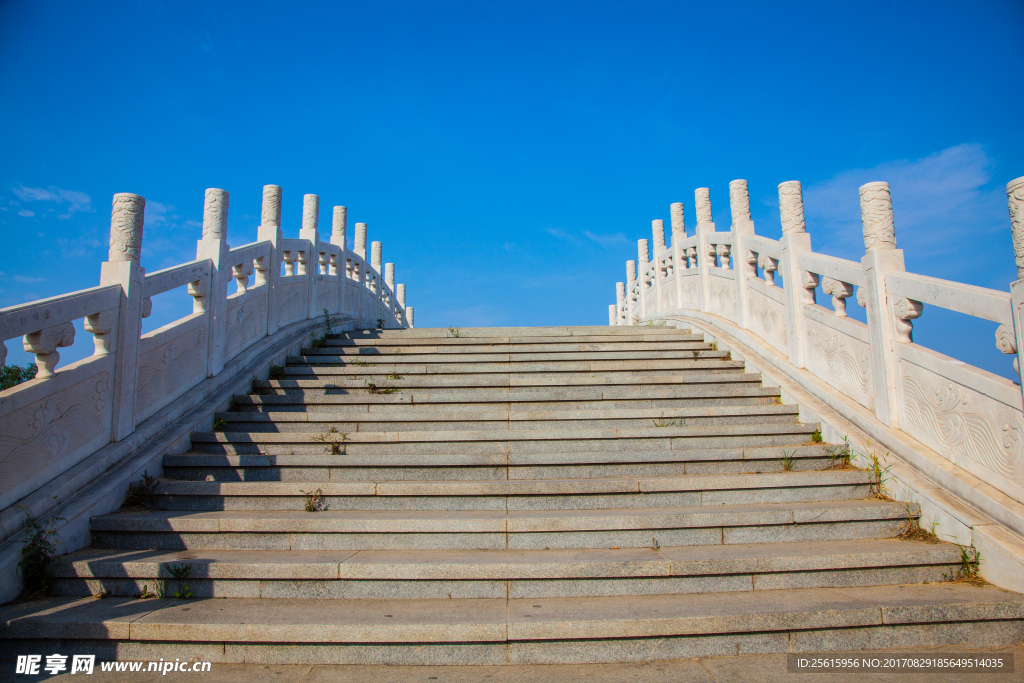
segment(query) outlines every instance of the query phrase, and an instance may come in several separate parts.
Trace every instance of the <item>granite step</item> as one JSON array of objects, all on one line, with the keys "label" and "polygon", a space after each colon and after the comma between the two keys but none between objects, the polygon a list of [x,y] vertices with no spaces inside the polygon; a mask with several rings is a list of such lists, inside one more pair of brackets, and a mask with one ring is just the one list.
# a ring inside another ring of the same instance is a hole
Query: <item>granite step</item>
[{"label": "granite step", "polygon": [[164,457],[165,477],[187,481],[346,481],[361,480],[384,481],[471,480],[491,481],[529,479],[648,477],[725,474],[776,473],[785,471],[784,458],[789,457],[793,472],[824,470],[836,465],[831,448],[820,445],[805,446],[725,449],[702,449],[650,451],[603,451],[512,454],[498,453],[461,454],[416,452],[407,454],[333,456],[329,454],[283,455],[227,455],[192,452]]},{"label": "granite step", "polygon": [[300,355],[288,357],[295,363],[336,363],[346,366],[361,362],[410,365],[415,364],[437,365],[461,363],[509,363],[515,366],[521,363],[537,362],[601,361],[680,360],[725,359],[730,358],[730,353],[701,347],[705,345],[692,345],[688,350],[579,351],[529,352],[474,352],[448,353],[426,352],[422,353],[404,352],[400,354],[390,353],[339,353],[331,348],[303,348]]},{"label": "granite step", "polygon": [[350,340],[327,339],[318,349],[303,348],[302,355],[312,352],[349,356],[381,356],[423,354],[446,357],[450,354],[497,354],[587,352],[631,352],[672,351],[700,349],[711,349],[711,345],[703,340],[703,335],[691,335],[647,341],[639,339],[629,339],[622,341],[589,342],[576,340],[552,341],[537,343],[483,343],[479,342],[463,344],[403,344],[382,342],[371,345]]},{"label": "granite step", "polygon": [[309,490],[321,493],[324,508],[332,510],[574,510],[696,506],[755,503],[779,503],[862,499],[871,493],[869,473],[858,469],[775,473],[635,478],[465,480],[373,481],[344,480],[276,481],[200,481],[160,480],[148,504],[164,510],[303,510]]},{"label": "granite step", "polygon": [[[954,544],[892,540],[751,544],[724,546],[560,550],[378,551],[114,551],[90,548],[65,556],[55,568],[53,590],[57,595],[105,595],[130,597],[143,592],[172,595],[186,584],[195,598],[316,598],[345,599],[518,598],[674,594],[940,582],[955,574],[960,566],[960,551]],[[187,580],[173,579],[187,572]]]},{"label": "granite step", "polygon": [[466,410],[459,406],[417,411],[379,413],[325,412],[218,412],[215,417],[224,422],[224,431],[275,432],[323,432],[332,426],[343,432],[488,429],[499,430],[526,429],[578,429],[633,428],[727,424],[795,423],[800,409],[794,405],[770,405],[766,406],[737,406],[678,409],[594,410],[560,411],[528,411]]},{"label": "granite step", "polygon": [[741,652],[814,652],[960,644],[994,646],[1016,644],[1024,637],[1024,596],[989,586],[937,585],[845,587],[671,595],[504,599],[500,598],[412,600],[394,599],[249,599],[245,598],[162,600],[59,598],[0,607],[0,636],[9,655],[58,651],[71,654],[86,651],[103,660],[130,649],[133,659],[156,659],[176,643],[191,657],[209,661],[242,661],[269,664],[324,662],[371,664],[438,664],[485,665],[575,663],[676,659]]},{"label": "granite step", "polygon": [[350,357],[322,355],[314,356],[288,356],[287,376],[317,373],[321,375],[370,374],[388,374],[395,371],[406,374],[470,375],[500,373],[529,375],[535,372],[560,376],[564,374],[613,373],[644,371],[660,371],[687,372],[725,370],[743,370],[746,363],[726,358],[728,352],[706,351],[696,358],[689,354],[685,357],[656,359],[560,360],[500,361],[486,358],[476,361],[463,361],[447,358],[431,363],[406,363],[405,361],[386,363],[361,359],[366,365],[360,365]]},{"label": "granite step", "polygon": [[675,334],[648,334],[637,331],[629,331],[616,334],[584,334],[568,336],[532,335],[509,337],[413,337],[391,336],[385,338],[344,334],[324,340],[323,345],[337,347],[375,347],[390,348],[394,347],[431,346],[450,348],[457,348],[466,346],[505,345],[513,347],[536,345],[623,344],[639,345],[684,342],[706,344],[704,334],[677,330]]},{"label": "granite step", "polygon": [[125,511],[91,518],[92,546],[132,550],[157,549],[180,550],[393,550],[595,548],[705,545],[889,538],[900,535],[918,512],[917,507],[875,499],[775,504],[753,503],[735,505],[585,510],[425,510],[361,511],[325,510],[318,512],[292,511]]},{"label": "granite step", "polygon": [[562,337],[570,338],[592,336],[627,337],[639,335],[652,336],[690,334],[689,330],[682,330],[666,326],[643,326],[625,327],[595,326],[527,327],[489,327],[457,328],[457,337],[450,328],[420,328],[396,330],[364,330],[344,333],[341,338],[364,339],[402,339],[435,338],[443,340],[448,339],[485,338]]}]

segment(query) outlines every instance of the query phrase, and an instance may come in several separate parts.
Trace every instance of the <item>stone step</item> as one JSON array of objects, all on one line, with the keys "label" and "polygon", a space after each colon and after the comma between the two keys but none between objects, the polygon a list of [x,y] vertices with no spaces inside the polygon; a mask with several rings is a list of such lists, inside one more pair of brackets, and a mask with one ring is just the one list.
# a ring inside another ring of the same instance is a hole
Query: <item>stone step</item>
[{"label": "stone step", "polygon": [[540,337],[544,338],[557,337],[571,338],[592,336],[619,337],[629,337],[638,335],[651,336],[670,336],[691,334],[689,330],[682,330],[667,326],[645,326],[623,327],[597,326],[527,327],[491,327],[457,328],[457,335],[453,333],[451,328],[421,328],[397,330],[366,330],[343,333],[339,338],[358,339],[403,339],[436,338],[442,340],[476,338],[507,338]]},{"label": "stone step", "polygon": [[244,432],[196,432],[191,435],[192,450],[205,453],[232,454],[335,454],[400,454],[413,452],[470,453],[519,453],[565,451],[657,449],[728,448],[780,446],[785,447],[811,443],[812,434],[819,428],[815,425],[792,423],[788,424],[720,425],[631,429],[522,430],[411,431],[332,433],[326,430],[321,434]]},{"label": "stone step", "polygon": [[765,406],[731,406],[685,409],[591,410],[563,411],[496,411],[460,410],[460,406],[448,406],[431,411],[355,413],[349,412],[233,412],[217,413],[215,418],[224,421],[224,431],[321,433],[332,427],[342,432],[440,430],[505,430],[633,428],[730,424],[795,423],[800,409],[794,405],[769,405]]},{"label": "stone step", "polygon": [[186,585],[195,598],[327,598],[331,599],[538,598],[616,595],[673,594],[939,582],[956,573],[961,563],[960,550],[955,544],[889,540],[754,544],[723,546],[564,550],[378,551],[149,551],[127,552],[90,548],[63,557],[54,567],[53,591],[59,595],[105,595],[131,597],[143,591],[171,596]]},{"label": "stone step", "polygon": [[697,358],[602,360],[499,361],[485,360],[478,362],[465,362],[449,359],[433,363],[382,363],[366,361],[367,365],[359,365],[349,357],[337,356],[289,356],[286,377],[314,374],[321,376],[333,376],[351,374],[377,375],[397,372],[404,374],[472,375],[497,373],[514,375],[536,373],[558,377],[563,374],[612,373],[671,370],[675,373],[724,370],[744,370],[745,362],[725,359],[725,352],[706,351],[707,356]]},{"label": "stone step", "polygon": [[311,368],[304,374],[309,379],[299,379],[297,374],[291,379],[273,380],[257,383],[257,392],[282,394],[312,392],[348,393],[354,391],[383,395],[384,392],[396,393],[407,390],[424,389],[457,392],[507,388],[511,389],[534,390],[536,394],[552,396],[563,390],[616,388],[625,390],[624,395],[646,396],[649,390],[682,385],[761,384],[761,374],[746,373],[737,368],[701,369],[663,374],[651,374],[647,371],[596,371],[585,373],[477,373],[455,374],[433,373],[396,373],[397,377],[391,376],[391,372],[361,373],[335,368]]},{"label": "stone step", "polygon": [[[400,354],[388,353],[340,353],[330,348],[303,349],[301,355],[289,357],[290,362],[298,364],[311,364],[334,363],[345,367],[360,363],[411,365],[419,364],[434,365],[470,363],[507,363],[516,366],[521,363],[542,362],[570,362],[668,360],[730,359],[730,352],[696,348],[685,350],[580,351],[571,351],[536,353],[532,352],[502,353],[490,352],[468,353],[416,353],[404,352]],[[289,365],[285,372],[293,370]]]},{"label": "stone step", "polygon": [[636,478],[466,480],[362,481],[202,481],[160,480],[148,503],[159,509],[208,511],[225,510],[303,510],[309,491],[322,495],[322,506],[328,510],[564,510],[701,506],[755,503],[779,503],[862,499],[871,493],[869,472],[856,470],[828,470],[799,472]]},{"label": "stone step", "polygon": [[834,462],[829,446],[807,446],[724,449],[700,449],[652,451],[562,452],[515,454],[498,453],[457,455],[449,453],[431,454],[419,452],[403,454],[333,456],[328,454],[284,455],[223,455],[196,453],[164,456],[166,477],[188,481],[330,481],[511,480],[530,479],[644,477],[784,472],[783,458],[792,459],[792,471],[810,471],[828,469]]},{"label": "stone step", "polygon": [[401,410],[424,408],[431,410],[445,404],[469,407],[474,405],[507,410],[546,410],[549,406],[578,405],[580,410],[592,407],[646,407],[657,408],[752,404],[757,405],[771,405],[779,402],[780,390],[776,387],[761,387],[758,375],[744,375],[726,375],[721,382],[698,384],[692,381],[685,385],[624,385],[551,387],[420,387],[392,393],[370,393],[364,390],[351,392],[338,391],[329,380],[311,380],[293,383],[279,389],[288,393],[260,395],[252,394],[235,396],[236,410],[328,410],[353,409],[370,411]]},{"label": "stone step", "polygon": [[648,352],[690,350],[712,350],[711,344],[704,342],[702,334],[681,337],[661,338],[655,340],[629,339],[622,341],[583,342],[576,340],[556,342],[549,341],[536,343],[483,343],[476,341],[472,343],[429,345],[420,343],[406,344],[383,342],[371,344],[357,340],[327,340],[321,347],[314,349],[303,347],[302,354],[321,353],[349,356],[403,356],[417,354],[438,355],[442,357],[464,354],[498,354],[586,352]]},{"label": "stone step", "polygon": [[90,524],[94,548],[190,550],[369,550],[605,548],[706,545],[888,538],[900,535],[918,513],[916,506],[874,499],[775,504],[718,505],[702,507],[572,510],[502,510],[289,511],[225,511],[203,512],[172,511],[120,512],[92,518]]},{"label": "stone step", "polygon": [[706,344],[704,333],[695,334],[682,331],[667,336],[663,334],[646,334],[635,330],[611,334],[586,334],[559,337],[553,336],[488,337],[484,338],[476,337],[455,338],[449,337],[413,337],[391,336],[384,338],[379,337],[343,335],[324,340],[323,347],[374,347],[391,348],[395,347],[432,346],[447,348],[457,348],[467,346],[482,346],[486,345],[514,347],[536,345],[622,344],[641,345],[684,342]]},{"label": "stone step", "polygon": [[290,599],[154,600],[67,598],[13,604],[0,608],[0,626],[8,656],[52,651],[39,641],[58,635],[73,648],[61,653],[83,650],[105,660],[118,651],[131,653],[133,659],[155,659],[173,650],[201,660],[278,664],[328,661],[358,664],[440,664],[483,665],[581,663],[683,659],[712,654],[814,652],[962,644],[991,647],[1017,644],[1024,636],[1024,596],[989,586],[941,584],[934,585],[824,588],[671,595],[504,599],[500,598],[417,600],[387,599]]}]

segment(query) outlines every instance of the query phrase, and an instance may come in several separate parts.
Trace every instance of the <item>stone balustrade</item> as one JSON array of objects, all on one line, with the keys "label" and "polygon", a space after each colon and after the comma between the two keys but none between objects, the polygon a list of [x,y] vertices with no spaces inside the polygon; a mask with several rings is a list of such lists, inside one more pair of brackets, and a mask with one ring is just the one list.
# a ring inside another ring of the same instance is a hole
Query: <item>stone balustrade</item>
[{"label": "stone balustrade", "polygon": [[[687,236],[682,203],[671,204],[671,244],[662,247],[663,222],[654,221],[655,251],[649,258],[645,240],[640,240],[639,263],[627,262],[627,284],[616,283],[616,301],[608,317],[613,325],[626,325],[673,319],[691,322],[741,341],[762,359],[810,391],[820,382],[847,407],[837,412],[852,421],[861,408],[892,433],[906,435],[1014,501],[1024,502],[1024,402],[1019,384],[951,358],[914,342],[913,321],[935,306],[997,323],[995,342],[1000,351],[1011,356],[1019,376],[1024,295],[1024,178],[1017,178],[1007,188],[1019,279],[1005,292],[905,272],[903,252],[897,248],[890,189],[885,182],[868,183],[859,189],[865,250],[860,262],[814,253],[806,228],[801,185],[796,181],[783,182],[778,188],[782,235],[779,241],[756,235],[750,215],[746,180],[730,182],[732,225],[728,232],[717,231],[711,217],[710,189],[701,187],[695,194],[696,232]],[[853,303],[866,309],[866,324],[850,317],[846,311]]]},{"label": "stone balustrade", "polygon": [[[259,343],[323,325],[325,311],[334,318],[337,329],[412,327],[413,308],[406,308],[406,285],[394,283],[394,264],[380,268],[381,242],[373,242],[374,264],[366,263],[366,224],[357,224],[355,250],[345,245],[347,211],[335,206],[330,241],[319,239],[319,196],[305,195],[299,238],[284,238],[281,226],[282,188],[266,185],[257,242],[233,248],[226,244],[229,196],[223,189],[206,190],[203,227],[195,261],[147,274],[139,263],[143,247],[145,199],[134,194],[117,194],[113,199],[109,259],[101,265],[100,286],[0,310],[0,363],[6,360],[7,348],[2,342],[21,337],[24,349],[36,356],[37,378],[0,393],[0,540],[8,540],[18,529],[23,516],[15,506],[104,447],[129,438],[138,428],[198,385],[225,372],[225,367]],[[141,320],[149,315],[154,296],[177,290],[193,298],[192,314],[142,335]],[[95,341],[95,353],[80,361],[60,367],[60,349],[74,343],[77,320]]]}]

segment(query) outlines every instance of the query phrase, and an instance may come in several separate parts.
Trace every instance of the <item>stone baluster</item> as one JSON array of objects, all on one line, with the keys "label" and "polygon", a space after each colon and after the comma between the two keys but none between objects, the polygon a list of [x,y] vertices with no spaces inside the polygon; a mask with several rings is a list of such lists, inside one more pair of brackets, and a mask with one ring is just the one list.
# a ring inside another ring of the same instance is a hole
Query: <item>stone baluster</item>
[{"label": "stone baluster", "polygon": [[808,305],[816,305],[816,290],[819,285],[820,279],[819,274],[807,271],[801,271],[800,276],[800,294],[801,304]]},{"label": "stone baluster", "polygon": [[406,310],[406,317],[409,329],[414,328],[414,307],[408,307]]},{"label": "stone baluster", "polygon": [[[347,289],[346,280],[351,278],[351,261],[347,256],[347,208],[343,206],[333,206],[331,243],[339,248],[339,258],[341,263],[336,266],[334,274],[339,275],[337,285],[338,295],[338,311],[347,311]],[[345,273],[339,273],[337,267],[344,267]]]},{"label": "stone baluster", "polygon": [[253,262],[249,261],[238,265],[232,266],[232,277],[236,280],[237,286],[237,293],[244,293],[248,291],[249,279],[253,274],[254,270]]},{"label": "stone baluster", "polygon": [[822,280],[822,290],[824,294],[832,296],[832,303],[835,317],[839,317],[843,318],[847,317],[846,308],[846,299],[852,296],[854,289],[852,284],[844,282],[825,276]]},{"label": "stone baluster", "polygon": [[23,338],[23,347],[26,352],[35,354],[35,360],[38,370],[35,379],[46,379],[54,376],[57,363],[59,362],[60,354],[55,349],[72,346],[75,336],[75,327],[70,321],[27,334]]},{"label": "stone baluster", "polygon": [[[86,316],[84,324],[85,330],[94,336],[94,356],[105,356],[110,354],[116,339],[116,334],[118,311],[112,310]],[[0,356],[0,365],[3,365],[3,358]],[[5,353],[6,349],[0,350]]]},{"label": "stone baluster", "polygon": [[650,306],[651,311],[648,310],[648,305],[647,286],[648,282],[646,274],[650,263],[649,248],[648,240],[641,238],[638,243],[637,278],[638,282],[641,320],[647,317],[653,310],[653,305]]},{"label": "stone baluster", "polygon": [[903,250],[897,249],[889,184],[882,182],[872,182],[859,187],[864,240],[866,252],[862,259],[865,281],[863,288],[870,342],[876,417],[884,424],[895,429],[900,427],[900,410],[897,398],[898,386],[898,369],[892,347],[898,336],[906,336],[909,342],[909,330],[901,324],[902,331],[898,334],[896,320],[907,321],[899,315],[909,315],[921,312],[909,302],[897,312],[894,297],[886,296],[885,273],[905,271]]},{"label": "stone baluster", "polygon": [[112,205],[109,258],[101,266],[100,285],[120,285],[121,293],[115,337],[116,348],[110,397],[112,409],[112,441],[120,441],[135,431],[134,403],[137,380],[138,352],[140,339],[145,271],[140,265],[144,220],[145,198],[134,194],[123,193],[114,195]]},{"label": "stone baluster", "polygon": [[297,252],[288,250],[283,252],[283,257],[285,273],[284,273],[286,277],[296,275],[296,270]]},{"label": "stone baluster", "polygon": [[327,307],[334,308],[329,303],[325,304],[318,301],[318,284],[322,277],[318,271],[319,259],[319,207],[320,197],[314,194],[306,194],[303,198],[303,210],[301,227],[299,237],[309,242],[308,251],[299,254],[299,273],[308,276],[307,295],[307,319],[316,319],[322,317],[322,310]]},{"label": "stone baluster", "polygon": [[779,261],[776,259],[765,254],[761,254],[760,257],[759,263],[766,286],[774,286],[774,276],[778,268]]},{"label": "stone baluster", "polygon": [[1005,353],[1015,353],[1014,366],[1019,375],[1024,362],[1021,357],[1024,352],[1024,344],[1018,344],[1016,340],[1021,339],[1024,332],[1024,309],[1024,238],[1024,176],[1011,180],[1006,188],[1011,226],[1012,240],[1015,254],[1017,270],[1017,280],[1011,284],[1011,306],[1013,318],[1013,339],[1011,344],[1009,338],[1009,331],[1002,336],[1006,343],[999,344],[1000,335],[997,329],[997,346]]},{"label": "stone baluster", "polygon": [[755,227],[750,215],[749,194],[747,180],[737,179],[729,182],[730,200],[730,208],[732,223],[730,230],[733,236],[732,252],[737,255],[737,260],[742,262],[740,267],[734,269],[736,285],[736,318],[738,326],[744,329],[748,328],[748,317],[750,309],[748,279],[757,277],[756,257],[747,249],[747,237],[755,234]]},{"label": "stone baluster", "polygon": [[720,260],[720,267],[723,269],[730,269],[730,256],[731,252],[730,245],[726,244],[718,244],[716,247],[716,253]]},{"label": "stone baluster", "polygon": [[[223,368],[223,347],[226,331],[228,287],[233,278],[238,279],[238,275],[228,262],[230,247],[227,242],[229,206],[229,192],[218,188],[210,188],[205,191],[202,231],[201,239],[197,243],[196,260],[208,259],[211,263],[211,274],[206,287],[209,295],[202,295],[205,286],[195,283],[190,284],[189,292],[193,297],[193,312],[207,311],[207,324],[205,370],[208,378],[218,374]],[[240,289],[244,292],[249,280],[246,276],[244,285],[239,281]]]},{"label": "stone baluster", "polygon": [[817,287],[817,275],[809,279],[804,277],[797,265],[796,253],[812,251],[810,235],[806,234],[801,185],[799,181],[785,181],[778,186],[782,238],[780,239],[781,255],[781,270],[783,278],[786,301],[786,327],[788,335],[788,351],[790,362],[798,368],[805,367],[804,340],[804,316],[803,307],[809,298],[813,303],[813,291],[808,291],[812,280]]},{"label": "stone baluster", "polygon": [[263,189],[261,216],[261,223],[258,229],[258,242],[267,241],[271,243],[271,251],[265,264],[268,285],[267,314],[268,334],[273,335],[278,331],[280,310],[279,293],[280,266],[283,256],[280,246],[283,238],[281,226],[282,187],[274,185],[266,185]]}]

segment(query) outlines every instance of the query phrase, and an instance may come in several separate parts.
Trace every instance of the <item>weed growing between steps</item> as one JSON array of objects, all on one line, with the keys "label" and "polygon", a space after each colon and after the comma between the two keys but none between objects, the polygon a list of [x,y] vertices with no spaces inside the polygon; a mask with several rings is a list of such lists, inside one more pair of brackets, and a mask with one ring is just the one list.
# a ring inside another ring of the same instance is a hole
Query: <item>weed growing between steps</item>
[{"label": "weed growing between steps", "polygon": [[823,440],[820,428],[814,431],[811,436],[812,443],[822,443]]},{"label": "weed growing between steps", "polygon": [[191,577],[192,565],[181,563],[180,564],[164,565],[161,566],[161,573],[165,572],[170,575],[176,583],[176,589],[172,594],[170,585],[171,580],[165,578],[162,583],[161,590],[162,597],[172,597],[180,599],[187,599],[193,597],[189,583],[184,582]]},{"label": "weed growing between steps", "polygon": [[778,458],[782,466],[783,470],[787,472],[792,471],[795,463],[795,450],[792,451],[782,450],[782,458]]},{"label": "weed growing between steps", "polygon": [[904,522],[904,530],[896,537],[903,540],[921,541],[929,543],[939,543],[940,539],[935,535],[934,530],[938,522],[933,522],[930,532],[919,525],[917,520],[914,516],[914,512],[910,502],[903,503],[906,512],[907,518]]},{"label": "weed growing between steps", "polygon": [[390,394],[402,391],[398,387],[378,387],[374,382],[367,380],[365,386],[368,393],[373,394]]},{"label": "weed growing between steps", "polygon": [[354,365],[362,367],[374,367],[377,365],[361,359],[354,361]]},{"label": "weed growing between steps", "polygon": [[449,338],[459,338],[461,333],[459,326],[449,325],[447,329],[447,333]]},{"label": "weed growing between steps", "polygon": [[830,469],[854,469],[851,464],[851,458],[852,454],[849,442],[848,437],[844,437],[844,443],[836,445],[829,445],[825,447],[830,457]]},{"label": "weed growing between steps", "polygon": [[305,512],[318,512],[326,509],[326,505],[324,501],[324,496],[321,488],[316,488],[318,489],[309,492],[300,490],[305,495]]},{"label": "weed growing between steps", "polygon": [[275,365],[271,365],[269,372],[269,380],[280,380],[284,379],[286,375],[284,366]]},{"label": "weed growing between steps", "polygon": [[144,509],[154,509],[151,504],[153,496],[156,494],[158,483],[157,477],[148,475],[148,471],[144,471],[142,478],[138,481],[129,484],[129,490],[124,502],[120,508],[122,511]]},{"label": "weed growing between steps", "polygon": [[317,442],[323,443],[327,445],[326,452],[332,455],[341,455],[345,454],[345,449],[344,442],[348,440],[348,433],[339,431],[336,426],[331,426],[326,433],[312,436],[311,440]]},{"label": "weed growing between steps", "polygon": [[393,370],[392,372],[387,375],[387,379],[398,381],[404,379],[404,376],[400,374]]},{"label": "weed growing between steps", "polygon": [[378,330],[382,330],[384,327],[384,322],[385,322],[383,318],[378,318],[376,321]]},{"label": "weed growing between steps", "polygon": [[981,561],[981,553],[972,547],[955,544],[959,546],[961,557],[961,566],[954,572],[952,569],[947,576],[948,581],[952,583],[964,583],[974,585],[987,585],[988,582],[978,575]]},{"label": "weed growing between steps", "polygon": [[57,496],[51,496],[51,512],[42,523],[33,519],[25,506],[19,506],[26,515],[21,527],[25,535],[25,540],[21,550],[21,557],[18,567],[24,586],[18,600],[28,600],[38,596],[49,596],[53,575],[51,564],[57,555],[57,547],[62,544],[57,533],[57,528],[60,522],[67,521],[61,516],[53,514],[52,510],[57,501]]},{"label": "weed growing between steps", "polygon": [[256,375],[253,375],[250,387],[250,394],[263,396],[264,395],[270,395],[274,394],[273,389],[260,381]]}]

